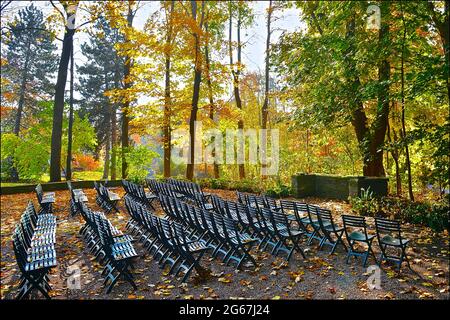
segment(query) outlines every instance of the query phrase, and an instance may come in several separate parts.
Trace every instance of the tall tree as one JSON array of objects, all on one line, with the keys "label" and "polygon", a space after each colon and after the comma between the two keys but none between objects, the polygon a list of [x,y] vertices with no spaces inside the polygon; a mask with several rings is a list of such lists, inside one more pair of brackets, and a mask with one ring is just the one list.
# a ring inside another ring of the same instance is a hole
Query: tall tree
[{"label": "tall tree", "polygon": [[[205,52],[206,72],[206,78],[208,91],[209,109],[209,116],[210,120],[214,122],[214,112],[215,106],[214,97],[211,78],[211,68],[209,42],[209,36],[206,37],[205,44],[205,49],[204,47]],[[213,170],[215,179],[218,179],[220,174],[219,167],[218,163],[214,159]],[[205,31],[208,35],[209,29],[209,23],[205,21]],[[216,155],[216,151],[215,146],[212,151],[212,155],[215,159]],[[215,142],[215,137],[211,137],[211,143],[214,144]]]},{"label": "tall tree", "polygon": [[115,47],[115,43],[122,42],[123,38],[118,32],[118,30],[112,28],[106,19],[100,18],[96,23],[93,30],[89,32],[89,41],[81,45],[83,55],[87,58],[88,62],[79,67],[80,79],[80,86],[79,90],[82,96],[82,113],[87,115],[95,127],[97,135],[97,143],[99,150],[103,147],[105,148],[105,167],[104,175],[111,173],[111,179],[116,179],[116,168],[117,162],[116,158],[117,142],[117,118],[116,114],[120,104],[107,95],[110,90],[122,88],[122,84],[124,60],[118,53]]},{"label": "tall tree", "polygon": [[400,68],[401,72],[401,122],[402,126],[401,131],[402,138],[405,142],[405,156],[406,166],[408,173],[408,192],[410,200],[414,202],[414,198],[412,186],[412,180],[411,165],[409,148],[409,144],[406,138],[407,135],[406,130],[406,126],[405,115],[406,111],[405,92],[405,51],[407,32],[407,28],[404,13],[403,6],[400,2],[401,16],[403,28],[403,32],[401,48],[401,64]]},{"label": "tall tree", "polygon": [[[297,119],[305,123],[316,122],[334,126],[342,126],[350,122],[356,134],[363,160],[363,174],[367,176],[384,176],[382,149],[385,139],[389,110],[389,98],[390,64],[389,60],[390,44],[389,24],[391,17],[388,3],[381,2],[381,26],[376,39],[373,31],[365,29],[366,23],[361,12],[367,9],[364,3],[339,3],[309,2],[300,4],[309,27],[306,34],[284,34],[278,47],[281,51],[277,59],[279,68],[286,72],[285,79],[289,81],[291,86],[297,86],[297,97],[303,99],[304,106],[298,110],[299,114],[306,112],[310,114],[309,118]],[[366,62],[362,63],[360,59],[361,54],[370,54],[370,63]],[[329,59],[335,59],[340,63],[328,64]],[[300,44],[299,50],[293,47],[292,43]],[[290,61],[285,64],[279,60]],[[376,73],[378,78],[373,77]]]},{"label": "tall tree", "polygon": [[[50,173],[50,182],[56,182],[61,180],[61,157],[62,135],[62,127],[64,108],[64,100],[65,88],[67,80],[68,67],[73,44],[73,36],[75,32],[75,28],[73,24],[75,23],[75,17],[77,6],[73,6],[66,2],[61,2],[65,13],[60,12],[65,22],[64,35],[62,48],[58,71],[57,80],[55,88],[54,106],[53,113],[53,120],[51,146]],[[70,18],[72,23],[68,23]]]},{"label": "tall tree", "polygon": [[170,3],[170,7],[166,9],[166,37],[165,42],[166,46],[165,53],[165,69],[164,112],[163,129],[164,157],[163,163],[164,171],[164,177],[168,178],[171,174],[171,114],[172,112],[171,107],[172,103],[171,94],[171,81],[170,77],[171,71],[171,49],[173,45],[174,34],[173,19],[175,1],[173,0]]},{"label": "tall tree", "polygon": [[[269,98],[270,82],[269,84],[270,60],[270,43],[272,31],[271,27],[273,10],[272,0],[270,0],[267,11],[267,21],[266,26],[267,30],[266,35],[266,45],[265,68],[265,81],[264,100],[261,111],[262,116],[262,120],[261,127],[263,129],[262,142],[265,145],[267,137],[264,130],[267,129],[268,116]],[[264,169],[266,162],[266,148],[263,148],[262,153],[262,166]],[[263,176],[265,176],[265,173],[263,169]]]},{"label": "tall tree", "polygon": [[[232,0],[229,3],[229,50],[230,66],[232,74],[233,80],[233,89],[236,106],[238,109],[242,110],[242,101],[240,96],[239,79],[242,67],[242,49],[241,36],[242,14],[242,8],[241,10],[242,3],[238,1],[237,14],[237,23],[236,27],[237,37],[237,63],[234,67],[233,56],[232,36],[233,30],[233,12],[234,10]],[[245,179],[245,169],[244,164],[238,164],[239,171],[239,175],[240,179]],[[238,119],[238,129],[244,129],[244,124],[242,119]]]},{"label": "tall tree", "polygon": [[[122,106],[122,134],[121,138],[122,146],[122,178],[125,179],[128,174],[128,166],[127,162],[126,155],[129,151],[129,129],[130,115],[129,117],[130,109],[130,100],[126,98]],[[135,1],[128,1],[127,24],[127,28],[125,29],[124,40],[125,46],[130,42],[130,31],[133,27],[133,21],[137,10],[136,7]],[[133,58],[129,55],[126,54],[124,57],[125,61],[124,70],[124,87],[125,91],[132,87],[131,77],[131,69],[133,65]]]},{"label": "tall tree", "polygon": [[[11,94],[17,102],[17,111],[15,115],[13,127],[13,133],[18,136],[22,127],[23,119],[26,107],[33,110],[39,99],[46,98],[50,95],[52,85],[48,78],[56,69],[55,56],[53,52],[56,48],[52,41],[52,37],[50,32],[47,28],[41,11],[32,4],[29,6],[20,10],[17,17],[6,25],[5,29],[8,31],[5,36],[6,50],[5,56],[7,63],[2,69],[2,78],[7,81],[7,85],[2,87],[2,94]],[[18,180],[18,173],[13,165],[12,174],[12,180]]]},{"label": "tall tree", "polygon": [[70,58],[70,90],[69,107],[68,140],[67,148],[66,171],[66,180],[70,181],[72,178],[72,148],[73,128],[74,96],[74,60],[73,45]]},{"label": "tall tree", "polygon": [[189,151],[190,149],[189,159],[186,170],[186,178],[192,181],[194,176],[195,156],[195,125],[197,118],[198,105],[200,96],[200,86],[202,75],[201,39],[200,39],[203,26],[205,9],[205,1],[201,1],[201,11],[199,20],[198,22],[197,2],[194,0],[190,0],[191,12],[191,18],[195,26],[191,32],[194,39],[194,77],[191,110],[189,121],[189,134],[190,138]]}]

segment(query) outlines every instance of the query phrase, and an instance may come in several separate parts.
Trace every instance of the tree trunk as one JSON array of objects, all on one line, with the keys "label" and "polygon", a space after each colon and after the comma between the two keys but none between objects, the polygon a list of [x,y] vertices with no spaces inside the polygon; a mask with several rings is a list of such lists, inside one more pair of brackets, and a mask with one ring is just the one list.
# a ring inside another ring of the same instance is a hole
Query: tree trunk
[{"label": "tree trunk", "polygon": [[30,44],[29,43],[27,50],[24,67],[24,69],[22,72],[22,76],[19,97],[17,113],[16,115],[14,129],[14,134],[18,136],[20,132],[21,121],[23,110],[25,98],[25,93],[27,81],[28,72]]},{"label": "tree trunk", "polygon": [[76,29],[70,29],[66,27],[63,42],[62,50],[55,89],[55,93],[53,115],[53,122],[51,144],[50,175],[50,182],[57,182],[61,181],[61,158],[62,136],[62,130],[64,107],[64,97],[67,78],[69,59],[70,61],[70,55],[73,45],[73,36]]},{"label": "tree trunk", "polygon": [[[117,115],[116,113],[119,105],[115,103],[110,105],[112,109],[111,114],[111,171],[111,180],[116,180],[117,170]],[[118,61],[115,61],[114,84],[114,88],[117,89],[120,87],[120,80],[119,65]]]},{"label": "tree trunk", "polygon": [[402,136],[405,146],[405,154],[406,166],[408,173],[408,189],[409,199],[414,202],[414,196],[412,188],[412,176],[409,149],[408,143],[406,139],[405,111],[405,94],[404,90],[405,86],[404,67],[404,60],[405,60],[404,56],[406,37],[406,31],[407,33],[406,25],[404,17],[402,4],[400,3],[402,14],[403,28],[404,26],[402,46],[401,61],[401,102],[402,106],[401,115],[402,131],[401,129]]},{"label": "tree trunk", "polygon": [[[209,47],[209,43],[210,42],[206,41],[205,46],[205,50],[206,72],[208,92],[208,95],[210,107],[209,110],[209,117],[213,123],[214,121],[214,100],[211,80],[210,67]],[[219,166],[214,159],[213,169],[214,173],[214,178],[217,179],[219,178]],[[215,146],[212,151],[212,155],[215,160],[216,153]],[[208,23],[205,23],[205,32],[208,33]],[[211,137],[211,143],[214,144],[215,142],[215,137]]]},{"label": "tree trunk", "polygon": [[[399,152],[397,147],[393,148],[391,147],[392,148],[390,152],[394,161],[395,165],[396,185],[396,194],[399,198],[400,197],[402,196],[402,186],[400,173],[399,162]],[[393,142],[391,139],[391,135],[390,133],[391,131],[391,127],[388,121],[387,134],[388,142],[393,143],[391,142],[397,143],[397,136],[396,132],[394,128],[392,128],[394,138]]]},{"label": "tree trunk", "polygon": [[[267,129],[268,117],[268,112],[269,96],[268,98],[269,90],[269,81],[270,59],[270,50],[271,26],[271,20],[273,8],[272,5],[272,0],[270,0],[267,18],[267,27],[266,46],[265,69],[265,83],[264,100],[262,108],[262,123],[261,128],[264,130]],[[263,169],[266,165],[266,160],[267,154],[266,156],[267,149],[262,154],[262,158],[261,160]],[[267,147],[267,136],[263,130],[262,141]],[[265,173],[263,173],[263,178],[265,177]]]},{"label": "tree trunk", "polygon": [[72,142],[73,120],[73,103],[74,81],[74,66],[73,45],[72,47],[70,58],[70,93],[69,108],[70,106],[69,112],[68,135],[67,157],[66,162],[66,180],[68,181],[72,180]]},{"label": "tree trunk", "polygon": [[163,165],[164,167],[164,177],[168,179],[171,175],[171,103],[171,84],[170,77],[171,61],[171,57],[170,48],[172,40],[172,15],[174,8],[174,1],[171,1],[170,16],[167,20],[168,28],[167,32],[166,43],[167,48],[165,52],[165,96],[163,128],[164,157]]},{"label": "tree trunk", "polygon": [[[352,118],[351,122],[354,128],[361,152],[363,155],[363,172],[364,176],[384,176],[383,160],[381,148],[386,132],[389,109],[389,98],[388,94],[389,86],[385,83],[378,93],[379,105],[376,119],[369,130],[367,117],[364,110],[362,102],[358,94],[349,97],[349,105],[352,114]],[[353,14],[346,26],[346,39],[349,45],[347,50],[344,52],[345,72],[348,84],[348,92],[359,93],[361,84],[356,68],[355,57],[355,48],[353,43],[355,40],[355,15]],[[389,80],[389,64],[385,58],[379,67],[379,81],[385,81]],[[383,24],[379,34],[381,38],[388,37],[389,31],[387,24]]]},{"label": "tree trunk", "polygon": [[268,104],[269,82],[269,76],[270,60],[269,62],[270,56],[270,48],[271,26],[272,4],[272,0],[270,0],[268,13],[267,20],[267,27],[266,46],[265,69],[265,81],[264,102],[262,108],[262,129],[267,129],[268,113]]},{"label": "tree trunk", "polygon": [[[186,172],[186,176],[188,180],[193,180],[194,175],[195,157],[195,122],[197,118],[198,104],[200,93],[201,74],[200,49],[200,41],[199,36],[194,30],[195,46],[194,48],[195,52],[195,70],[194,75],[193,94],[191,107],[191,111],[189,123],[190,139],[190,160],[187,166]],[[192,16],[194,20],[196,20],[197,12],[197,5],[195,0],[191,0],[191,4]],[[200,28],[202,28],[203,22],[205,1],[202,1],[202,13],[200,25]]]},{"label": "tree trunk", "polygon": [[[232,12],[231,1],[229,4],[229,45],[230,67],[232,72],[233,80],[234,98],[235,96],[236,105],[238,109],[242,110],[242,101],[240,95],[239,83],[240,69],[242,62],[241,52],[242,50],[242,46],[240,38],[241,21],[241,17],[240,8],[238,8],[237,33],[237,57],[238,65],[235,71],[233,63],[232,37]],[[245,164],[238,164],[239,176],[240,180],[245,178]],[[238,129],[244,129],[244,124],[242,119],[238,119]]]},{"label": "tree trunk", "polygon": [[446,80],[448,96],[450,102],[450,95],[449,70],[450,57],[449,38],[450,26],[449,21],[450,1],[446,0],[444,4],[444,11],[443,15],[444,17],[444,21],[441,21],[435,9],[433,1],[428,1],[428,6],[431,16],[433,23],[438,31],[441,39],[442,45],[444,51],[446,67],[444,69],[444,76]]},{"label": "tree trunk", "polygon": [[[370,176],[385,176],[385,173],[383,165],[383,157],[382,146],[384,142],[386,134],[389,111],[389,91],[390,69],[390,64],[388,60],[389,54],[390,53],[386,52],[378,68],[378,79],[379,83],[377,116],[371,127],[371,139],[369,147],[369,153],[372,161],[368,163],[365,175]],[[384,2],[380,5],[382,21],[379,33],[380,50],[386,51],[383,46],[389,47],[385,43],[389,41],[389,27],[388,23],[389,9],[390,3]]]},{"label": "tree trunk", "polygon": [[[101,179],[108,179],[109,175],[110,159],[110,149],[111,141],[109,131],[106,135],[105,148],[105,156],[104,165],[103,178]],[[110,128],[107,128],[108,132]],[[110,122],[110,119],[107,120]]]},{"label": "tree trunk", "polygon": [[[126,179],[128,172],[128,165],[126,159],[126,155],[129,151],[129,115],[130,102],[128,98],[126,98],[122,108],[122,179]],[[124,88],[127,89],[131,88],[132,85],[129,78],[131,70],[132,62],[132,58],[126,54],[125,58],[124,75]],[[131,5],[132,4],[128,4],[127,26],[131,28],[133,23],[134,15]],[[125,37],[125,42],[129,42],[130,40],[127,34]]]},{"label": "tree trunk", "polygon": [[[27,81],[30,50],[30,46],[31,42],[28,42],[25,61],[24,68],[22,72],[22,76],[19,97],[18,106],[16,115],[15,120],[14,129],[13,133],[17,136],[19,136],[24,105],[25,99],[25,93]],[[19,174],[13,160],[11,159],[13,164],[11,168],[11,182],[15,182],[19,181]]]}]

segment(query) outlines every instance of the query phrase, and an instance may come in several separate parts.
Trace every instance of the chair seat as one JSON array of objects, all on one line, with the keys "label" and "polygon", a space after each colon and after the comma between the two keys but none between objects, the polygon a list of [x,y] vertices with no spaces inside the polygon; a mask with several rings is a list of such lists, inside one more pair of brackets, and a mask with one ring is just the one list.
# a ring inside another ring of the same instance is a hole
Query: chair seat
[{"label": "chair seat", "polygon": [[329,224],[324,224],[324,228],[328,231],[333,231],[335,230],[337,232],[343,231],[344,229],[343,227],[339,227],[335,225],[334,224],[334,228],[333,230],[333,226],[330,222]]},{"label": "chair seat", "polygon": [[189,243],[188,242],[188,247],[190,252],[195,252],[205,250],[209,248],[202,242],[198,241],[194,241]]},{"label": "chair seat", "polygon": [[289,237],[291,235],[295,237],[300,235],[304,233],[303,232],[298,230],[292,230],[291,228],[290,232],[286,231],[288,230],[286,229],[282,230],[279,230],[280,235],[284,237]]},{"label": "chair seat", "polygon": [[120,197],[116,194],[110,191],[108,191],[108,194],[109,200],[113,201],[117,201],[120,200]]},{"label": "chair seat", "polygon": [[205,203],[203,204],[205,209],[208,210],[213,210],[214,208],[212,204],[208,203]]},{"label": "chair seat", "polygon": [[88,199],[86,195],[84,194],[78,194],[80,195],[75,195],[75,201],[78,202],[88,202]]},{"label": "chair seat", "polygon": [[350,240],[359,241],[366,241],[370,240],[374,238],[374,235],[368,235],[367,239],[365,235],[365,234],[361,232],[359,232],[355,231],[348,235]]},{"label": "chair seat", "polygon": [[401,246],[406,245],[409,241],[409,239],[401,239],[401,242],[400,239],[393,237],[389,235],[387,235],[380,239],[382,244],[390,245],[391,246]]},{"label": "chair seat", "polygon": [[25,265],[25,271],[33,271],[41,269],[51,268],[56,266],[57,265],[56,258],[49,258],[51,259],[47,259],[30,262]]},{"label": "chair seat", "polygon": [[145,194],[146,198],[150,200],[150,199],[154,199],[158,198],[157,196],[149,192],[146,192]]},{"label": "chair seat", "polygon": [[300,219],[304,224],[310,224],[317,223],[317,220],[309,220],[311,219],[307,216]]},{"label": "chair seat", "polygon": [[42,198],[41,203],[45,204],[54,203],[55,201],[55,199],[50,197],[45,197],[47,198]]}]

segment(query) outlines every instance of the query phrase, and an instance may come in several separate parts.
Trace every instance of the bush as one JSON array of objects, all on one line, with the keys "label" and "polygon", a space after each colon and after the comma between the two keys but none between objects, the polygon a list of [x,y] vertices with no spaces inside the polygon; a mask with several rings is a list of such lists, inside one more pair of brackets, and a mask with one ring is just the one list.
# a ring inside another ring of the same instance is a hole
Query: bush
[{"label": "bush", "polygon": [[448,200],[444,199],[443,201],[431,204],[427,202],[414,202],[404,199],[392,197],[383,197],[379,199],[373,198],[370,193],[365,192],[359,197],[350,198],[350,203],[353,210],[364,216],[380,216],[392,219],[396,219],[417,224],[422,224],[427,226],[438,232],[448,229],[450,225],[449,218],[449,205]]},{"label": "bush", "polygon": [[74,155],[74,168],[79,168],[83,170],[84,171],[95,171],[99,169],[100,167],[100,163],[94,159],[94,157],[90,155],[81,154],[78,154]]},{"label": "bush", "polygon": [[217,179],[211,178],[201,179],[196,181],[203,187],[214,189],[232,190],[236,190],[242,192],[246,192],[257,193],[261,192],[261,189],[257,183],[253,180],[244,179],[242,180],[230,180],[222,178]]},{"label": "bush", "polygon": [[159,154],[144,145],[138,145],[140,146],[131,147],[129,152],[126,153],[126,160],[128,164],[128,179],[134,182],[138,183],[142,183],[152,169],[151,166],[154,158],[159,157]]},{"label": "bush", "polygon": [[269,196],[275,198],[287,197],[288,196],[291,194],[291,188],[292,187],[281,184],[277,184],[276,186],[268,188],[266,191],[267,196]]},{"label": "bush", "polygon": [[361,188],[361,197],[350,197],[349,200],[353,210],[357,212],[363,216],[372,216],[376,215],[379,211],[379,205],[377,199],[373,197],[373,192],[371,191],[369,186],[367,189]]}]

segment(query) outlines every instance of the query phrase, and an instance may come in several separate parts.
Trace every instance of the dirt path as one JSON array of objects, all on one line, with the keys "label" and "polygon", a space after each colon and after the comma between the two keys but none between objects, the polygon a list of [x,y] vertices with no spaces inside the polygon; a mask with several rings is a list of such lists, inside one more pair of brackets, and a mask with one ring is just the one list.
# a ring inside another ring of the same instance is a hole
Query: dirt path
[{"label": "dirt path", "polygon": [[[55,213],[58,217],[57,242],[58,267],[50,273],[50,282],[53,288],[51,295],[56,299],[241,299],[249,298],[272,299],[449,299],[449,240],[447,231],[436,235],[428,228],[406,224],[406,236],[412,241],[408,251],[412,267],[412,271],[404,265],[400,274],[396,274],[390,266],[383,266],[381,273],[381,290],[369,290],[367,282],[372,273],[363,268],[360,260],[345,264],[345,251],[339,247],[337,254],[330,256],[324,251],[317,251],[315,242],[312,246],[301,245],[305,249],[308,260],[304,260],[296,253],[288,265],[282,257],[274,257],[269,253],[252,250],[252,254],[257,260],[259,267],[255,270],[235,271],[233,266],[226,266],[217,259],[213,260],[208,253],[201,261],[202,265],[212,271],[212,278],[199,284],[197,277],[191,277],[187,284],[181,284],[180,280],[168,275],[150,256],[146,254],[140,244],[135,245],[140,256],[137,260],[134,272],[138,289],[134,292],[129,284],[120,282],[114,288],[111,294],[106,295],[102,284],[101,267],[86,249],[85,244],[77,233],[83,224],[81,217],[70,218],[68,212],[69,194],[65,191],[58,191],[56,195]],[[36,205],[35,194],[1,195],[1,299],[13,299],[16,293],[19,272],[16,265],[11,243],[11,233],[30,198]],[[310,198],[305,201],[330,208],[338,221],[338,216],[344,212],[349,212],[349,206],[344,202]],[[114,225],[123,231],[128,218],[123,202],[120,202],[120,213],[108,215]],[[75,267],[80,273],[80,289],[68,289],[67,284]],[[95,190],[85,190],[89,200],[89,206],[95,210],[100,210],[95,203]],[[225,198],[235,199],[234,191],[210,190]],[[117,188],[116,192],[123,196],[123,188]],[[378,254],[377,243],[374,248]],[[375,263],[369,259],[369,265]],[[370,219],[369,224],[374,225]]]}]

